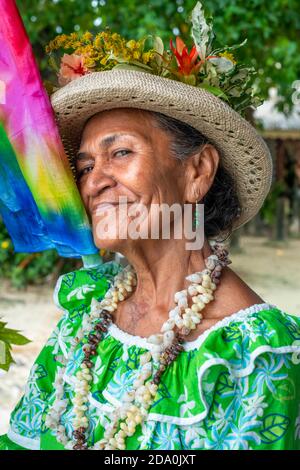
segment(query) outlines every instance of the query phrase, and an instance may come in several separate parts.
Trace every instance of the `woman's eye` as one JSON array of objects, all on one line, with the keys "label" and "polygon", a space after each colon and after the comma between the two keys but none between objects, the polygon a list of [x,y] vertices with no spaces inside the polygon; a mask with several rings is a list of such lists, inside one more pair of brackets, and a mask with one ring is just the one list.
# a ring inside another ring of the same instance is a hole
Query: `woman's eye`
[{"label": "woman's eye", "polygon": [[83,168],[84,169],[78,171],[77,174],[77,178],[81,178],[84,175],[90,172],[93,168],[92,166],[90,166]]},{"label": "woman's eye", "polygon": [[114,151],[114,156],[118,156],[118,154],[121,154],[121,156],[125,156],[130,153],[131,153],[131,151],[126,149],[121,149],[123,150],[119,150],[115,152]]}]

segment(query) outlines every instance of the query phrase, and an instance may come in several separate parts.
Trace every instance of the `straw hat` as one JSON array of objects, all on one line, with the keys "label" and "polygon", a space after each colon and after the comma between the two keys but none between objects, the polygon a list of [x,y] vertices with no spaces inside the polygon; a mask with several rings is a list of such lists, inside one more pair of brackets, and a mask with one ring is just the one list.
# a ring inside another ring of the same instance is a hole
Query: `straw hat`
[{"label": "straw hat", "polygon": [[82,131],[87,120],[96,113],[109,109],[127,107],[159,112],[182,121],[186,123],[203,133],[220,152],[222,165],[231,175],[235,181],[237,192],[241,206],[241,214],[234,224],[234,230],[248,221],[257,213],[270,189],[272,177],[272,161],[269,149],[254,127],[222,100],[204,89],[149,73],[133,70],[112,69],[108,71],[95,72],[89,73],[67,84],[51,95],[51,101],[57,120],[65,150],[71,163],[79,148]]}]

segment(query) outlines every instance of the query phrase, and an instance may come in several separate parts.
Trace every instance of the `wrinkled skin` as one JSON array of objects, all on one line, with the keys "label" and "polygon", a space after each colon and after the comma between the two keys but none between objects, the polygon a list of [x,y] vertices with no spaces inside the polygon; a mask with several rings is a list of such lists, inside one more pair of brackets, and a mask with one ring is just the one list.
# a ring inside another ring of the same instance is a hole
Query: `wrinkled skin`
[{"label": "wrinkled skin", "polygon": [[[151,227],[154,222],[151,218],[153,204],[194,203],[202,199],[212,185],[219,163],[219,154],[212,145],[207,144],[183,163],[175,159],[170,152],[171,136],[159,128],[151,115],[146,111],[127,108],[104,111],[95,115],[87,122],[83,131],[76,166],[78,177],[78,186],[85,206],[92,224],[95,243],[99,247],[122,253],[136,270],[138,282],[134,293],[127,299],[119,304],[115,316],[115,321],[120,328],[132,334],[143,336],[157,333],[168,316],[169,310],[174,307],[174,293],[187,287],[188,283],[184,278],[189,274],[205,268],[204,259],[212,252],[206,240],[201,250],[186,250],[186,238],[176,239],[172,237],[168,239],[144,239],[118,238],[117,234],[120,226],[113,216],[121,210],[119,205],[103,208],[102,203],[116,203],[120,196],[126,196],[129,203],[143,204],[151,211],[141,222],[142,227]],[[254,304],[262,302],[261,298],[246,285],[231,269],[225,268],[213,302],[203,310],[203,320],[188,338],[192,340],[223,317]],[[100,222],[108,216],[110,230],[108,238]],[[103,145],[103,139],[116,134],[123,134],[114,141]],[[129,214],[122,216],[122,227],[127,226],[131,219]]]}]

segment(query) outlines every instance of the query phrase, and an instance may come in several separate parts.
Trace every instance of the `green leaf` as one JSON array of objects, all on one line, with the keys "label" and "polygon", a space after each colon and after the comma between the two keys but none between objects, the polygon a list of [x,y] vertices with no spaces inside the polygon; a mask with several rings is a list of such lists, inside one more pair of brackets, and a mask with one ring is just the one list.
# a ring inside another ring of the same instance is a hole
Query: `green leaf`
[{"label": "green leaf", "polygon": [[27,344],[32,341],[28,339],[24,336],[20,334],[17,330],[9,329],[5,329],[0,331],[0,340],[9,343],[17,345],[23,345]]},{"label": "green leaf", "polygon": [[10,352],[10,349],[7,344],[3,342],[0,339],[0,369],[7,371],[9,370],[11,364],[15,362]]},{"label": "green leaf", "polygon": [[5,325],[7,325],[7,322],[1,322],[0,320],[0,331],[5,328]]},{"label": "green leaf", "polygon": [[189,85],[195,86],[196,84],[196,79],[195,75],[191,74],[192,75],[178,75],[180,76],[180,80],[185,83]]},{"label": "green leaf", "polygon": [[54,55],[50,55],[49,60],[48,58],[48,62],[51,68],[52,68],[57,72],[59,71],[59,67],[54,57],[52,56]]},{"label": "green leaf", "polygon": [[294,400],[296,395],[295,385],[294,381],[290,378],[287,378],[283,380],[277,385],[274,395],[275,398],[282,402],[289,400]]},{"label": "green leaf", "polygon": [[191,31],[191,35],[194,41],[197,50],[201,59],[204,60],[206,56],[209,44],[211,42],[212,32],[212,26],[207,23],[201,3],[198,1],[192,11],[191,17],[192,27]]},{"label": "green leaf", "polygon": [[142,72],[146,72],[150,73],[151,72],[142,67],[136,65],[126,64],[116,64],[112,69],[112,70],[115,69],[132,70],[134,70]]},{"label": "green leaf", "polygon": [[269,415],[264,418],[263,423],[263,429],[259,432],[262,438],[262,442],[266,444],[270,444],[275,442],[282,438],[286,432],[290,423],[290,419],[286,416],[274,413]]},{"label": "green leaf", "polygon": [[242,43],[230,46],[225,46],[221,48],[217,49],[213,51],[212,51],[211,55],[216,55],[223,52],[227,52],[235,50],[243,46],[247,43],[247,37]]},{"label": "green leaf", "polygon": [[155,61],[160,67],[163,61],[162,57],[164,52],[164,45],[162,39],[158,36],[154,36],[153,41],[153,48],[157,54],[155,54]]},{"label": "green leaf", "polygon": [[48,374],[47,371],[43,365],[39,364],[35,369],[35,376],[37,380],[43,379],[43,378],[47,377]]},{"label": "green leaf", "polygon": [[7,344],[3,341],[0,340],[0,366],[6,363],[6,354]]},{"label": "green leaf", "polygon": [[[138,67],[152,72],[152,68],[146,65],[141,62],[135,60],[131,60],[129,63],[128,60],[121,58],[123,57],[115,56],[112,52],[108,58],[108,60],[116,60],[119,64],[134,65]],[[112,68],[115,69],[118,64]]]},{"label": "green leaf", "polygon": [[225,326],[223,336],[225,341],[227,342],[239,340],[242,336],[241,330],[240,330],[238,326],[234,326],[230,325],[226,327]]},{"label": "green leaf", "polygon": [[165,384],[162,382],[160,382],[158,389],[158,394],[163,398],[170,398],[170,396],[171,396],[169,391]]},{"label": "green leaf", "polygon": [[53,84],[53,83],[47,80],[44,80],[43,83],[45,89],[49,96],[55,92],[56,88]]},{"label": "green leaf", "polygon": [[227,96],[220,88],[211,86],[212,85],[204,84],[199,84],[198,87],[202,88],[208,91],[214,95],[225,100],[229,102],[229,98]]},{"label": "green leaf", "polygon": [[234,385],[228,373],[229,372],[222,372],[218,380],[216,390],[216,394],[221,395],[225,393],[225,392],[232,391],[234,387]]},{"label": "green leaf", "polygon": [[164,45],[162,39],[158,36],[154,36],[153,41],[153,49],[160,54],[163,55],[164,49]]}]

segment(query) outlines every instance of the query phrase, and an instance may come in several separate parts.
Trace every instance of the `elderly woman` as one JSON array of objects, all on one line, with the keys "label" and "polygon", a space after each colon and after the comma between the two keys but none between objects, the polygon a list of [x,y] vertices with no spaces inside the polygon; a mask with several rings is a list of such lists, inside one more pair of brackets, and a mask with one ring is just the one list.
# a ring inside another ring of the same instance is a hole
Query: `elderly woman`
[{"label": "elderly woman", "polygon": [[[218,242],[257,213],[269,189],[271,173],[270,155],[263,141],[249,124],[218,97],[198,87],[135,70],[111,70],[88,73],[66,84],[52,96],[52,104],[57,115],[61,133],[93,231],[95,246],[125,255],[126,267],[114,261],[94,266],[89,265],[60,277],[55,290],[56,304],[64,311],[63,316],[33,365],[24,394],[11,415],[9,432],[2,438],[2,447],[8,449],[175,449],[300,449],[300,360],[300,320],[265,302],[229,268],[228,253]],[[185,225],[176,213],[170,216],[170,235],[166,237],[154,207],[165,205],[192,205],[197,231],[204,231],[202,246],[187,248],[188,237],[185,232],[176,238],[174,228]],[[133,207],[147,209],[139,221],[139,229],[157,229],[159,236],[119,236],[134,219]],[[204,205],[204,219],[197,217],[199,201]]]}]

